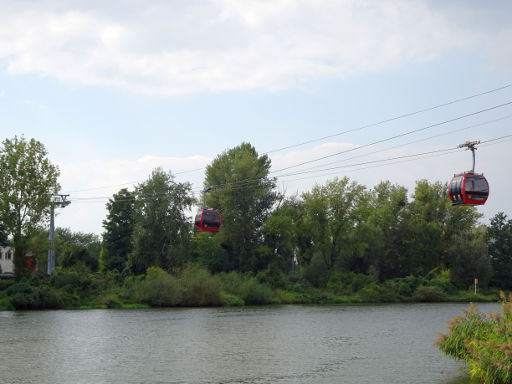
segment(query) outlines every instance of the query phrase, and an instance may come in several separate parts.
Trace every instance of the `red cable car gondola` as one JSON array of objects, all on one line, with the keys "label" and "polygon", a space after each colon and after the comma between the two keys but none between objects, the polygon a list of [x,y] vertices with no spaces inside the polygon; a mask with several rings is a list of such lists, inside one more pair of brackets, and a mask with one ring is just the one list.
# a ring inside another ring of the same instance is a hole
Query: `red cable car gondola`
[{"label": "red cable car gondola", "polygon": [[467,142],[458,146],[460,147],[466,147],[472,151],[473,157],[473,167],[471,171],[461,173],[454,175],[448,186],[448,194],[453,206],[467,206],[484,205],[489,195],[489,185],[483,174],[478,174],[474,173],[475,161],[475,154],[476,146],[480,142]]},{"label": "red cable car gondola", "polygon": [[209,209],[206,208],[206,199],[205,201],[206,192],[209,192],[213,187],[206,187],[203,191],[203,208],[197,212],[194,222],[196,231],[216,232],[220,229],[221,223],[221,216],[219,210]]},{"label": "red cable car gondola", "polygon": [[469,205],[467,206],[481,205],[485,204],[489,194],[489,186],[487,181],[483,174],[477,174],[469,172],[465,172],[463,173],[454,175],[448,187],[448,194],[453,206],[454,205]]},{"label": "red cable car gondola", "polygon": [[200,231],[216,232],[219,230],[221,223],[221,216],[219,211],[217,210],[202,209],[197,212],[195,219],[195,230]]}]

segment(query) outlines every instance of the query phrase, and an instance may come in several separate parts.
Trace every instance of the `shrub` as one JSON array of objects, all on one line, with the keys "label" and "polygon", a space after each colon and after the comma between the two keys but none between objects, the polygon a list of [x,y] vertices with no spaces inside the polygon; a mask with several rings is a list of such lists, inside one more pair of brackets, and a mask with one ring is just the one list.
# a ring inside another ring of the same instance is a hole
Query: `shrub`
[{"label": "shrub", "polygon": [[452,319],[447,335],[441,335],[436,343],[442,351],[446,354],[465,361],[468,365],[471,376],[485,383],[503,384],[512,383],[512,308],[512,294],[507,302],[502,294],[502,314],[492,314],[486,315],[478,311],[472,303],[469,311],[464,311],[465,317],[457,316]]},{"label": "shrub", "polygon": [[100,305],[100,306],[104,306],[107,308],[112,309],[116,309],[123,308],[123,304],[119,297],[114,293],[106,293],[106,294],[99,297],[96,303]]},{"label": "shrub", "polygon": [[394,279],[392,280],[396,286],[397,294],[404,298],[411,298],[418,287],[424,284],[425,281],[424,278],[411,275],[406,277]]},{"label": "shrub", "polygon": [[457,292],[457,288],[453,285],[451,277],[451,273],[450,270],[443,270],[439,275],[435,277],[430,280],[430,285],[437,287],[443,292],[447,294],[454,294]]},{"label": "shrub", "polygon": [[60,270],[53,274],[51,278],[51,282],[52,286],[58,289],[63,289],[67,291],[72,291],[77,293],[81,295],[85,294],[89,289],[91,285],[91,280],[89,275],[85,273],[79,273],[78,271],[70,270]]},{"label": "shrub", "polygon": [[11,286],[7,289],[7,293],[10,297],[10,302],[14,308],[19,310],[24,309],[54,309],[62,307],[62,303],[56,291],[48,286],[32,286],[24,281]]},{"label": "shrub", "polygon": [[352,272],[336,272],[330,276],[327,284],[327,288],[338,294],[344,294],[349,295],[357,293],[365,287],[369,286],[376,283],[376,278],[372,275],[359,274]]},{"label": "shrub", "polygon": [[183,272],[181,277],[184,291],[183,305],[190,306],[203,306],[207,305],[214,306],[224,305],[226,303],[221,296],[221,286],[219,280],[213,276],[203,267],[196,265],[189,265]]},{"label": "shrub", "polygon": [[237,296],[229,293],[222,293],[222,298],[225,303],[229,306],[242,306],[245,304],[243,300]]},{"label": "shrub", "polygon": [[168,274],[160,268],[156,267],[150,267],[147,271],[145,280],[134,282],[131,288],[136,300],[154,307],[171,307],[180,305],[183,300],[184,291],[182,286],[178,280],[173,276]]},{"label": "shrub", "polygon": [[273,288],[284,288],[288,285],[288,280],[286,276],[275,264],[271,264],[266,270],[262,271],[257,274],[257,279],[261,282]]},{"label": "shrub", "polygon": [[312,301],[311,297],[301,292],[291,291],[286,291],[279,289],[276,293],[276,299],[278,303],[283,304],[310,304]]},{"label": "shrub", "polygon": [[419,286],[415,291],[413,297],[414,301],[423,302],[440,302],[446,300],[446,297],[443,291],[439,287],[435,286]]},{"label": "shrub", "polygon": [[217,275],[220,281],[222,290],[226,292],[231,294],[238,295],[242,284],[242,278],[240,274],[234,271],[227,273],[221,273]]},{"label": "shrub", "polygon": [[269,304],[272,299],[272,291],[267,285],[259,283],[256,278],[247,278],[243,283],[240,290],[240,297],[244,300],[245,304],[250,305],[256,305]]}]

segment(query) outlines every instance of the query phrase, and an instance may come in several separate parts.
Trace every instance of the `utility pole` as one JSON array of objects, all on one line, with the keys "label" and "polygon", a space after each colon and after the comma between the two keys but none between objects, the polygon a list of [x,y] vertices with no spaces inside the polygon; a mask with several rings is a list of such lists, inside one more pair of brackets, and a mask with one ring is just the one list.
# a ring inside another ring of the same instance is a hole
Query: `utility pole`
[{"label": "utility pole", "polygon": [[63,208],[70,204],[71,202],[66,200],[69,194],[65,195],[60,194],[58,195],[54,195],[52,200],[51,209],[50,228],[49,233],[50,247],[48,251],[47,274],[50,275],[54,272],[55,268],[55,251],[54,244],[55,246],[55,241],[54,214],[55,206],[59,206]]}]

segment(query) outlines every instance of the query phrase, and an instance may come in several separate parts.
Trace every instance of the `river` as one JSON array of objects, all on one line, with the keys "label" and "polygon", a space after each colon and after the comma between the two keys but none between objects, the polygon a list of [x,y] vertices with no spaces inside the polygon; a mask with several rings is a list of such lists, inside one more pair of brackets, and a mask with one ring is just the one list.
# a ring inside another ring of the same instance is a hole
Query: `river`
[{"label": "river", "polygon": [[[443,355],[433,344],[439,333],[443,333],[450,318],[468,308],[468,304],[391,304],[385,305],[331,306],[286,306],[144,310],[97,310],[0,312],[0,382],[5,383],[234,383],[258,384],[263,383],[318,383],[371,384],[420,383],[462,384],[468,382],[460,363]],[[499,311],[497,304],[481,304],[477,307],[484,312]]]}]

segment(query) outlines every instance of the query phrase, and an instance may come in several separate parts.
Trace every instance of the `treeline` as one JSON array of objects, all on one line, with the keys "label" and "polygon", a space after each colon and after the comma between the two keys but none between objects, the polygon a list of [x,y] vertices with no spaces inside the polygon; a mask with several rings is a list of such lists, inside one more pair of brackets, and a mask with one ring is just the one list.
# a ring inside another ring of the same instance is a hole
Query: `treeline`
[{"label": "treeline", "polygon": [[[346,178],[337,178],[298,196],[287,197],[277,191],[275,178],[270,177],[270,159],[265,155],[259,155],[252,145],[244,143],[219,155],[207,166],[204,185],[214,187],[206,196],[207,205],[222,213],[222,228],[217,234],[195,232],[187,212],[202,203],[194,199],[190,183],[178,183],[171,173],[158,168],[132,191],[123,188],[109,200],[102,239],[92,234],[75,233],[58,228],[56,249],[58,273],[44,284],[52,290],[66,286],[54,281],[64,274],[75,273],[81,278],[88,276],[88,288],[106,279],[116,287],[115,296],[125,301],[158,305],[140,292],[151,292],[149,281],[180,293],[174,300],[162,300],[168,304],[183,305],[236,303],[443,300],[453,298],[460,291],[467,291],[478,277],[479,289],[491,288],[512,289],[512,221],[499,212],[487,226],[480,223],[481,214],[473,207],[452,207],[446,193],[446,184],[419,180],[412,195],[403,187],[385,181],[370,189]],[[210,291],[219,293],[214,300],[192,300],[187,292],[192,289],[190,283],[194,270],[211,283]],[[31,249],[37,251],[39,268],[46,268],[46,232],[31,237]],[[253,294],[261,299],[251,299]]]}]

